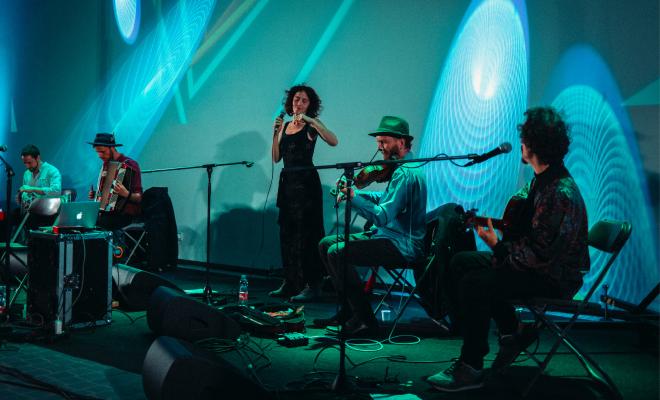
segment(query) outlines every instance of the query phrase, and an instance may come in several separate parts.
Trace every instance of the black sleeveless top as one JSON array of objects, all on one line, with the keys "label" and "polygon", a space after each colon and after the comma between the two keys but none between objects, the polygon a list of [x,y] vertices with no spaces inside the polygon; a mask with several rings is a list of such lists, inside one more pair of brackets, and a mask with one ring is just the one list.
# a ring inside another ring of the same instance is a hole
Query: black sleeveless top
[{"label": "black sleeveless top", "polygon": [[[277,205],[281,208],[318,206],[322,204],[320,179],[316,169],[291,171],[282,170],[280,176]],[[318,136],[318,132],[307,123],[299,132],[289,135],[283,133],[279,148],[283,160],[284,168],[313,166],[313,154]],[[309,141],[308,135],[314,139]],[[288,123],[284,127],[285,131]]]}]

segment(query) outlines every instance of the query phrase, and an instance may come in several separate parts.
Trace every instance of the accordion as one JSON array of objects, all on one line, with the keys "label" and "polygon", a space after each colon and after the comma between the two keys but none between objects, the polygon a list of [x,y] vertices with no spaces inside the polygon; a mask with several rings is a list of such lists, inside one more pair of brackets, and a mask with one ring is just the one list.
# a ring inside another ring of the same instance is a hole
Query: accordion
[{"label": "accordion", "polygon": [[117,211],[122,211],[127,201],[127,198],[120,197],[113,189],[116,182],[120,183],[130,190],[131,185],[131,181],[133,177],[134,171],[125,163],[114,161],[109,161],[104,164],[100,172],[98,181],[97,190],[95,198],[99,203],[100,210],[108,212]]}]

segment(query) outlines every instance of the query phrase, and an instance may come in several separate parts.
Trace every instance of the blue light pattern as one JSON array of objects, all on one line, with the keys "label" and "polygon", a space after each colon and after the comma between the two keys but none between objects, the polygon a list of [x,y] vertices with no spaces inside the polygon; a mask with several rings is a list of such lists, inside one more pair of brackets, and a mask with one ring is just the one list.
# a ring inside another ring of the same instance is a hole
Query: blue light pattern
[{"label": "blue light pattern", "polygon": [[503,142],[511,142],[514,150],[510,153],[469,168],[459,168],[446,162],[429,163],[425,168],[429,189],[428,210],[449,202],[456,202],[468,208],[478,208],[481,214],[492,216],[501,216],[506,203],[517,187],[520,164],[519,141],[516,126],[522,119],[526,106],[528,83],[528,63],[526,10],[523,3],[497,0],[472,3],[454,41],[435,93],[421,145],[421,157],[430,157],[440,153],[445,153],[453,155],[484,152],[496,147]]},{"label": "blue light pattern", "polygon": [[183,0],[176,3],[149,34],[145,36],[138,47],[134,48],[124,62],[107,75],[112,77],[96,98],[90,102],[85,112],[79,117],[57,153],[56,159],[65,161],[58,165],[62,171],[77,171],[72,178],[73,186],[79,189],[89,188],[89,184],[96,181],[100,163],[88,161],[94,157],[91,147],[84,142],[90,141],[98,131],[114,131],[117,135],[118,142],[124,143],[122,152],[129,155],[139,154],[173,95],[174,89],[189,66],[193,54],[199,44],[214,7],[215,0]]},{"label": "blue light pattern", "polygon": [[[648,188],[634,129],[623,103],[622,97],[611,72],[602,58],[590,45],[578,44],[567,50],[554,69],[544,97],[545,104],[551,103],[564,115],[572,129],[573,141],[565,163],[578,183],[587,205],[590,225],[603,218],[626,220],[633,224],[633,232],[617,263],[604,282],[609,285],[611,295],[632,303],[638,303],[659,281],[657,227],[653,215]],[[605,256],[593,249],[592,254],[592,270],[584,279],[589,284],[607,261]],[[649,308],[660,310],[660,301],[656,300]],[[577,296],[584,295],[584,288]]]},{"label": "blue light pattern", "polygon": [[141,0],[114,0],[113,5],[115,17],[120,34],[126,43],[133,44],[138,36],[141,16]]},{"label": "blue light pattern", "polygon": [[[590,225],[605,218],[632,222],[633,232],[627,244],[619,256],[617,262],[604,281],[610,288],[610,295],[636,304],[659,282],[657,245],[654,240],[656,229],[650,208],[641,189],[645,184],[633,168],[640,156],[632,153],[619,122],[611,107],[599,92],[588,86],[573,85],[561,92],[552,104],[563,113],[571,128],[572,138],[571,150],[565,161],[580,188],[587,206]],[[609,255],[591,249],[592,270],[585,278],[585,287],[590,286],[596,275],[606,263]],[[583,287],[578,297],[587,292]],[[658,309],[657,300],[653,308]]]}]

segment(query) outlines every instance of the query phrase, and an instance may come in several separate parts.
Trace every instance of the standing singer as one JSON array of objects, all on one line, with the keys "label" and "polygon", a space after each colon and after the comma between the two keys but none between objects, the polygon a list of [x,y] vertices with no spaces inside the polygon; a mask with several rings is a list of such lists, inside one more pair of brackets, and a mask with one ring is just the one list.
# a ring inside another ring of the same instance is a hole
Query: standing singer
[{"label": "standing singer", "polygon": [[[324,235],[321,182],[317,171],[313,169],[293,171],[283,170],[280,175],[277,203],[279,209],[280,243],[284,280],[281,287],[269,293],[270,296],[289,298],[295,302],[312,301],[319,296],[322,277],[322,266],[317,250],[317,244]],[[272,148],[272,160],[276,163],[283,159],[285,168],[313,166],[313,155],[318,136],[331,147],[339,144],[336,135],[331,131],[317,118],[321,108],[321,100],[313,88],[303,85],[296,85],[287,90],[284,108],[287,114],[293,117],[292,121],[283,124],[283,114],[275,120]]]}]

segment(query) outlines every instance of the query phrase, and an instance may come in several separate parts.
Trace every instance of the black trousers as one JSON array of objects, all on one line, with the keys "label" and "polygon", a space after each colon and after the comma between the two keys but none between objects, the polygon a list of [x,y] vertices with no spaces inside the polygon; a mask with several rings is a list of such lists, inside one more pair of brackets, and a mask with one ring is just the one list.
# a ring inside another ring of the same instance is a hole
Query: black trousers
[{"label": "black trousers", "polygon": [[534,271],[519,271],[506,266],[496,267],[492,265],[490,252],[469,251],[456,254],[451,261],[449,271],[452,282],[449,297],[459,331],[463,338],[463,345],[461,351],[461,359],[466,363],[478,369],[483,368],[483,357],[489,353],[488,336],[491,318],[493,318],[501,335],[515,333],[518,323],[513,305],[507,300],[534,297],[560,297],[559,285]]},{"label": "black trousers", "polygon": [[[343,235],[333,235],[324,237],[319,244],[319,251],[323,262],[332,278],[340,299],[346,296],[353,315],[365,321],[374,320],[372,309],[367,297],[363,291],[363,285],[355,266],[380,266],[392,268],[399,268],[408,264],[400,252],[390,240],[381,238],[372,239],[369,231],[350,235],[349,240],[348,251],[347,253]],[[344,270],[346,272],[346,282],[344,285]],[[347,264],[346,271],[344,267],[345,256]]]}]

